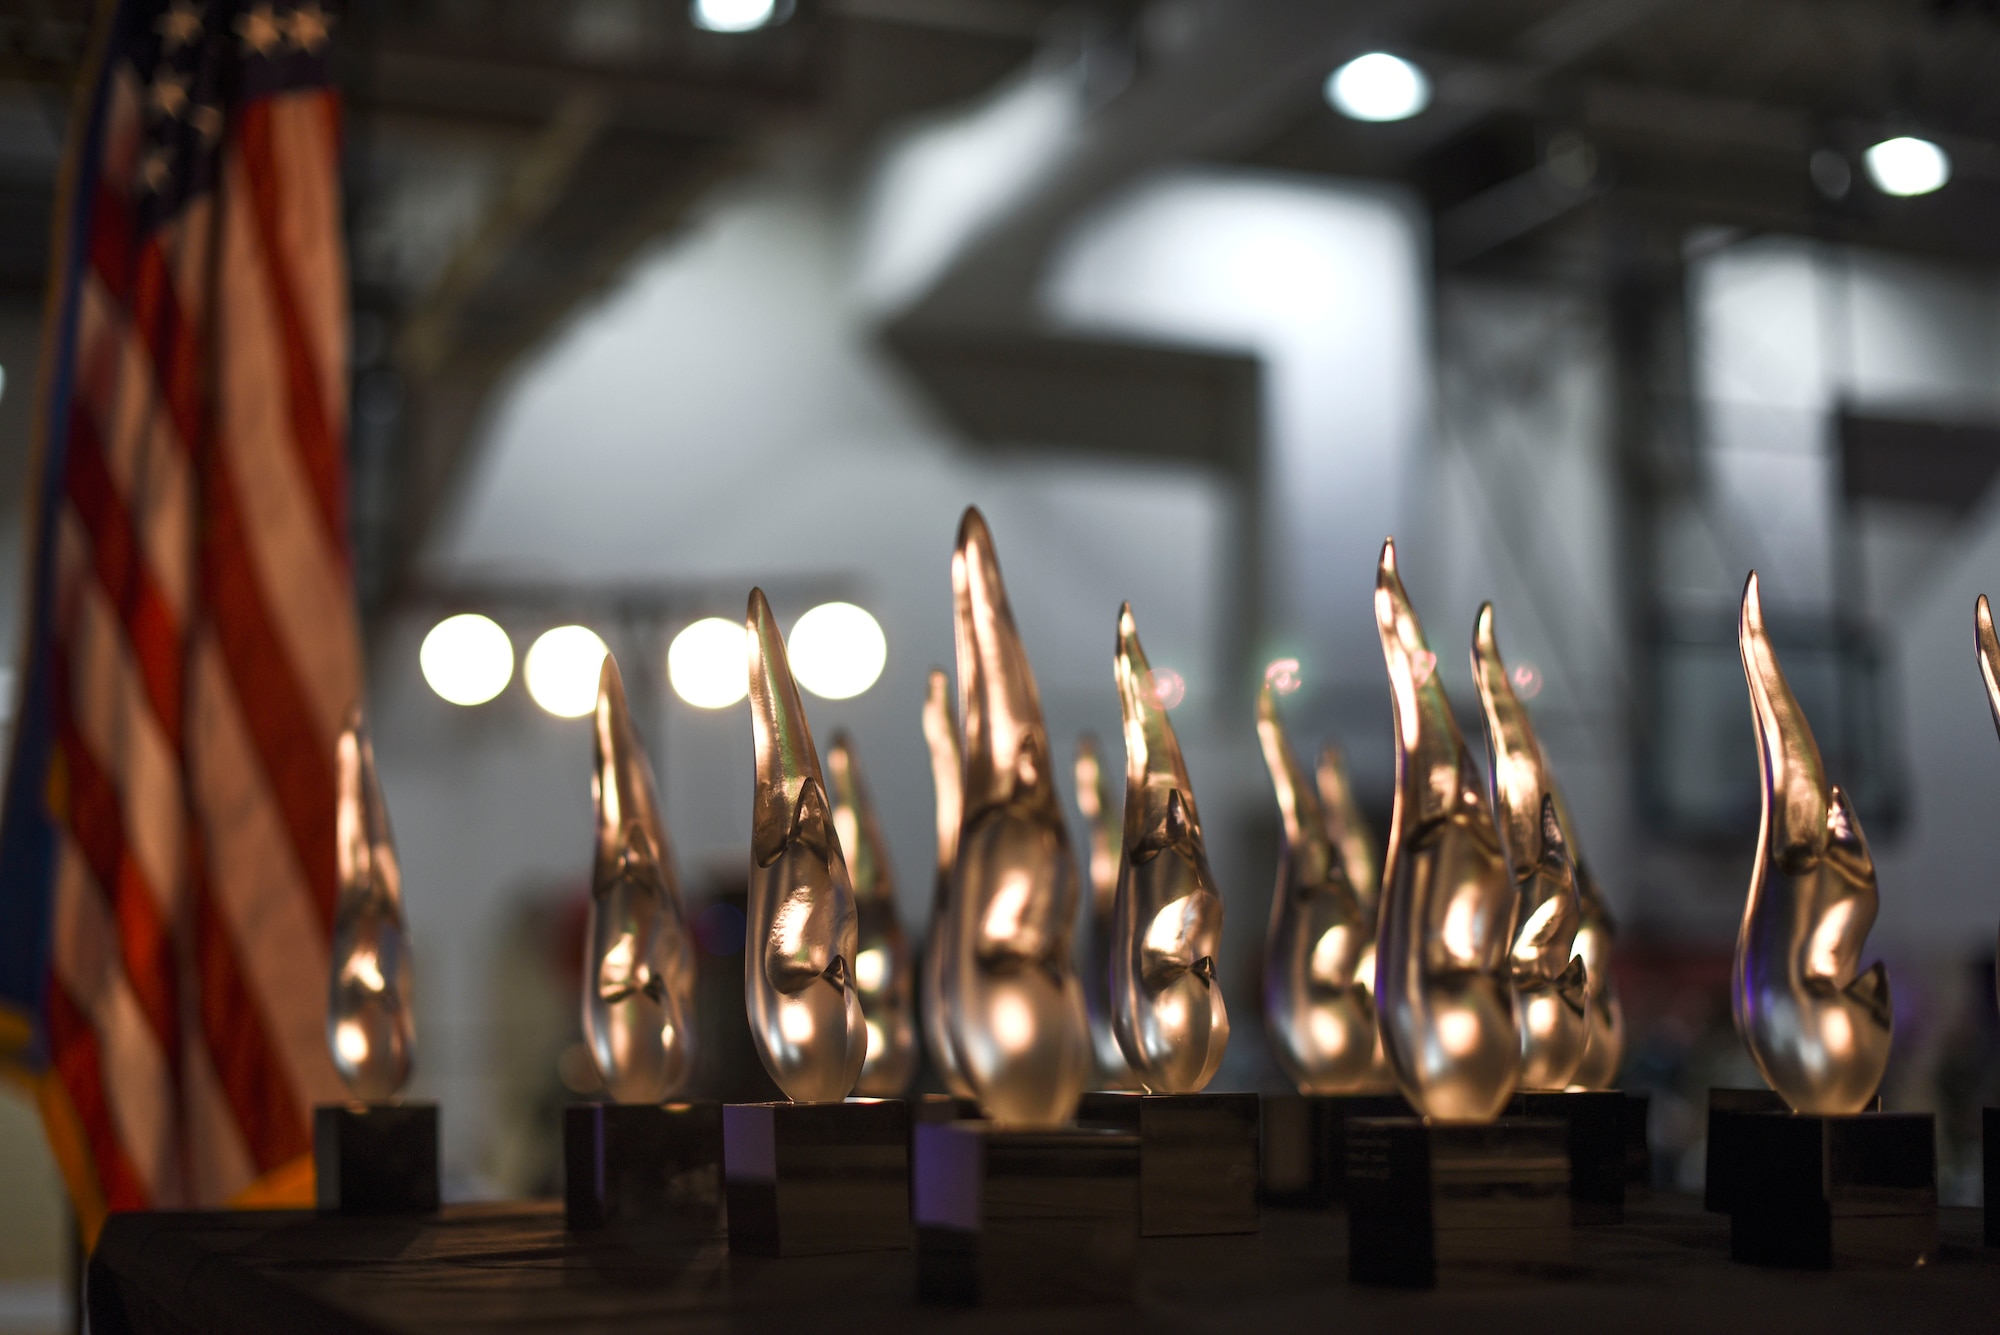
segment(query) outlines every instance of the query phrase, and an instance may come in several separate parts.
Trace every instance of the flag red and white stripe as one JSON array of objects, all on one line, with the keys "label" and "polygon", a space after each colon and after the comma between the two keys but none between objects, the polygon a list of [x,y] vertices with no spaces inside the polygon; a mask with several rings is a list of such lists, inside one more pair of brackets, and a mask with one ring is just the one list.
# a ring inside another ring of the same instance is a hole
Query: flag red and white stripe
[{"label": "flag red and white stripe", "polygon": [[339,1095],[325,1040],[326,961],[335,890],[334,739],[361,686],[345,509],[346,287],[339,217],[337,104],[324,75],[329,16],[321,5],[173,1],[113,6],[94,95],[72,144],[69,219],[59,240],[42,424],[43,473],[31,632],[0,854],[0,927],[32,919],[40,893],[46,945],[40,961],[0,960],[0,1003],[20,1012],[14,1060],[31,1069],[87,1231],[106,1210],[220,1204],[266,1187],[293,1196],[308,1182],[310,1105]]}]

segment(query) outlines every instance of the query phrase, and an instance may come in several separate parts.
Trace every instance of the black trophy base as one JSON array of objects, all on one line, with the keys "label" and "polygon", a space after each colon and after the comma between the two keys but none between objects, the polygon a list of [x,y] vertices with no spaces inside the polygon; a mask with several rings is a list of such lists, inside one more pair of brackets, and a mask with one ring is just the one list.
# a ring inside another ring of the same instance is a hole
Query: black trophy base
[{"label": "black trophy base", "polygon": [[1772,1113],[1741,1116],[1736,1132],[1738,1178],[1729,1186],[1732,1260],[1760,1265],[1822,1269],[1838,1264],[1920,1265],[1937,1252],[1937,1183],[1934,1114],[1872,1112],[1843,1116]]},{"label": "black trophy base", "polygon": [[1629,1093],[1625,1094],[1624,1115],[1625,1147],[1625,1175],[1628,1185],[1650,1186],[1652,1182],[1652,1158],[1650,1144],[1650,1095],[1646,1093]]},{"label": "black trophy base", "polygon": [[1131,1301],[1138,1251],[1141,1148],[1139,1136],[1106,1128],[998,1131],[987,1122],[918,1123],[913,1168],[918,1296],[921,1301],[969,1305],[1066,1304]]},{"label": "black trophy base", "polygon": [[1260,1197],[1267,1207],[1324,1208],[1344,1198],[1346,1125],[1350,1119],[1362,1117],[1407,1117],[1415,1114],[1399,1093],[1344,1095],[1268,1095],[1261,1098],[1260,1165]]},{"label": "black trophy base", "polygon": [[725,1229],[722,1106],[714,1102],[655,1104],[584,1103],[567,1106],[563,1122],[565,1219],[571,1230],[633,1225],[662,1225],[691,1236],[719,1236]]},{"label": "black trophy base", "polygon": [[910,1245],[909,1106],[901,1100],[851,1099],[841,1103],[790,1103],[730,1104],[723,1107],[724,1152],[729,1246],[734,1253],[780,1257],[905,1248]]},{"label": "black trophy base", "polygon": [[930,1124],[980,1120],[985,1115],[976,1100],[945,1094],[923,1094],[911,1101],[911,1119],[913,1124]]},{"label": "black trophy base", "polygon": [[1097,1091],[1084,1094],[1075,1117],[1080,1125],[1103,1126],[1138,1136],[1140,1143],[1140,1233],[1147,1237],[1253,1233],[1259,1229],[1259,1098],[1253,1093],[1159,1095]]},{"label": "black trophy base", "polygon": [[1623,1221],[1626,1180],[1626,1095],[1616,1091],[1523,1091],[1512,1096],[1506,1116],[1560,1120],[1566,1124],[1570,1177],[1571,1223],[1580,1225],[1613,1224]]},{"label": "black trophy base", "polygon": [[1986,1106],[1982,1111],[1984,1242],[1989,1247],[2000,1246],[2000,1108]]},{"label": "black trophy base", "polygon": [[[1729,1193],[1745,1174],[1738,1132],[1743,1116],[1764,1113],[1789,1113],[1789,1106],[1772,1090],[1713,1087],[1709,1092],[1705,1165],[1704,1208],[1713,1213],[1731,1213]],[[1879,1095],[1870,1102],[1868,1111],[1880,1111],[1880,1099]]]},{"label": "black trophy base", "polygon": [[1562,1121],[1512,1117],[1485,1124],[1430,1124],[1414,1118],[1356,1119],[1348,1124],[1346,1186],[1349,1223],[1349,1277],[1353,1283],[1410,1288],[1430,1288],[1491,1279],[1495,1273],[1565,1264],[1571,1256],[1568,1129]]},{"label": "black trophy base", "polygon": [[437,1105],[431,1103],[316,1105],[314,1112],[315,1203],[319,1212],[349,1215],[414,1215],[436,1213],[440,1203]]}]

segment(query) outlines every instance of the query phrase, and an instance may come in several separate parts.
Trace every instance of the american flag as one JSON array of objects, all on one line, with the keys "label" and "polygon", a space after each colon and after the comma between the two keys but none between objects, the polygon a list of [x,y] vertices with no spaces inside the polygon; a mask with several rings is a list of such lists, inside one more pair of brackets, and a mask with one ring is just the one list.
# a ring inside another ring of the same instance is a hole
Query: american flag
[{"label": "american flag", "polygon": [[31,1081],[87,1237],[110,1210],[310,1199],[310,1106],[339,1094],[324,1036],[328,939],[335,895],[335,736],[361,685],[347,533],[345,464],[347,320],[338,177],[339,115],[327,70],[334,15],[320,3],[125,0],[103,7],[96,55],[73,122],[53,258],[40,390],[29,623],[0,840],[0,1055]]}]

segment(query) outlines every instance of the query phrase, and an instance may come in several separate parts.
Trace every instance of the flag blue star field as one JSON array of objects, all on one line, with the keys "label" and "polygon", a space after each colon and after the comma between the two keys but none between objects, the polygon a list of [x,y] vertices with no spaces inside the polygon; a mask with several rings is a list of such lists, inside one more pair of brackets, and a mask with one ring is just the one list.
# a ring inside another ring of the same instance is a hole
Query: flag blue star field
[{"label": "flag blue star field", "polygon": [[37,424],[30,620],[0,838],[0,1056],[30,1079],[87,1235],[109,1210],[300,1198],[310,1187],[310,1106],[340,1096],[325,1040],[326,964],[335,890],[335,737],[361,686],[346,519],[347,304],[340,221],[338,105],[327,78],[335,15],[320,3],[126,0],[103,6],[96,56],[72,122],[53,257]]}]

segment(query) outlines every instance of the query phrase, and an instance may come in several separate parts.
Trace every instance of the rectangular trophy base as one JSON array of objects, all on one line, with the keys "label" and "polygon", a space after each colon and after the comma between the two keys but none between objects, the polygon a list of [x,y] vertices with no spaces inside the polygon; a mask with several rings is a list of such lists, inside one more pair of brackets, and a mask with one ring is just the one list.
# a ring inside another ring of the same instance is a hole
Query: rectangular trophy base
[{"label": "rectangular trophy base", "polygon": [[945,1094],[921,1094],[911,1101],[911,1120],[913,1125],[947,1123],[955,1121],[976,1121],[985,1116],[977,1100]]},{"label": "rectangular trophy base", "polygon": [[1400,1093],[1344,1095],[1266,1095],[1261,1100],[1260,1160],[1260,1198],[1267,1207],[1322,1208],[1344,1198],[1346,1125],[1350,1119],[1362,1117],[1405,1117],[1415,1115]]},{"label": "rectangular trophy base", "polygon": [[1349,1278],[1353,1283],[1411,1288],[1434,1288],[1517,1268],[1566,1263],[1570,1257],[1568,1127],[1555,1119],[1505,1118],[1489,1124],[1433,1124],[1413,1118],[1366,1119],[1348,1123],[1346,1186],[1349,1222]]},{"label": "rectangular trophy base", "polygon": [[2000,1107],[1983,1107],[1982,1114],[1984,1244],[1990,1247],[2000,1246]]},{"label": "rectangular trophy base", "polygon": [[[1744,1115],[1764,1113],[1788,1113],[1789,1108],[1780,1095],[1769,1089],[1711,1087],[1709,1094],[1705,1167],[1704,1209],[1716,1213],[1730,1213],[1731,1205],[1728,1192],[1744,1173],[1736,1133]],[[1879,1095],[1870,1102],[1867,1111],[1880,1111],[1880,1099]]]},{"label": "rectangular trophy base", "polygon": [[714,1102],[655,1104],[584,1103],[567,1106],[563,1118],[565,1215],[570,1230],[636,1224],[665,1224],[695,1236],[718,1236],[725,1230],[724,1208],[722,1105]]},{"label": "rectangular trophy base", "polygon": [[729,1104],[723,1107],[724,1154],[729,1245],[733,1252],[776,1257],[906,1248],[910,1245],[909,1106],[901,1100],[851,1099],[841,1103],[790,1103]]},{"label": "rectangular trophy base", "polygon": [[317,1105],[314,1110],[315,1203],[319,1212],[351,1215],[403,1215],[435,1213],[439,1207],[438,1109],[435,1103],[353,1104]]},{"label": "rectangular trophy base", "polygon": [[1258,1231],[1259,1099],[1254,1093],[1212,1093],[1165,1095],[1099,1091],[1084,1094],[1076,1114],[1079,1125],[1098,1125],[1137,1135],[1140,1141],[1140,1233],[1146,1237],[1252,1233]]},{"label": "rectangular trophy base", "polygon": [[1650,1186],[1652,1182],[1652,1161],[1649,1132],[1650,1124],[1650,1094],[1629,1092],[1625,1094],[1624,1117],[1625,1145],[1625,1175],[1628,1185]]},{"label": "rectangular trophy base", "polygon": [[1739,1262],[1796,1268],[1828,1268],[1837,1263],[1875,1263],[1908,1266],[1926,1263],[1937,1251],[1937,1186],[1934,1114],[1876,1112],[1842,1116],[1777,1113],[1740,1115],[1735,1129],[1738,1179],[1725,1187],[1731,1207],[1731,1258]]},{"label": "rectangular trophy base", "polygon": [[925,1302],[986,1305],[1128,1302],[1132,1297],[1138,1250],[1141,1144],[1138,1136],[1108,1129],[998,1130],[986,1122],[919,1123],[913,1164],[918,1298]]},{"label": "rectangular trophy base", "polygon": [[1566,1124],[1570,1172],[1571,1223],[1580,1225],[1613,1224],[1623,1221],[1626,1179],[1626,1097],[1619,1091],[1525,1091],[1516,1093],[1507,1108],[1506,1116],[1562,1120]]}]

